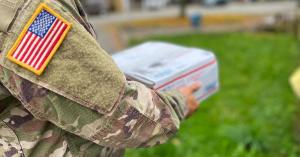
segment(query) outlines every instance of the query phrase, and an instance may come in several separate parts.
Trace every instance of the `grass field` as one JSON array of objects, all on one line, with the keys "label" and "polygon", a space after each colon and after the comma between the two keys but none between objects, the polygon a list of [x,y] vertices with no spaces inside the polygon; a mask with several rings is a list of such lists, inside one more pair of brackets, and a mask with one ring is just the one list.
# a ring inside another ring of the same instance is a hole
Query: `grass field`
[{"label": "grass field", "polygon": [[[296,157],[300,156],[299,152],[300,146],[296,144],[294,126],[296,122],[296,111],[300,109],[288,83],[288,79],[290,75],[300,62],[300,54],[297,50],[297,43],[291,36],[283,34],[273,34],[261,33],[257,34],[243,33],[235,33],[231,34],[188,34],[176,36],[165,36],[151,37],[144,40],[154,40],[165,41],[186,46],[205,48],[214,52],[218,58],[220,66],[221,88],[219,93],[203,103],[201,109],[191,118],[182,123],[180,132],[169,143],[150,149],[128,150],[127,157]],[[144,41],[132,41],[132,45],[136,44]]]}]

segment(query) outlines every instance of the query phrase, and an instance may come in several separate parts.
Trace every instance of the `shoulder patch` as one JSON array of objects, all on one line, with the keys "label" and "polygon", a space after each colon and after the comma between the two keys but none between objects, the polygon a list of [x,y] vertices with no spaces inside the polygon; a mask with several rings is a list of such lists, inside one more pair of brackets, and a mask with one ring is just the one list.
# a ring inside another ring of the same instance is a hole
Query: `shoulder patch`
[{"label": "shoulder patch", "polygon": [[11,61],[31,71],[37,75],[41,75],[63,41],[69,31],[71,27],[71,23],[70,23],[63,18],[57,13],[45,4],[43,2],[36,10],[22,31],[17,40],[7,55],[7,58]]}]

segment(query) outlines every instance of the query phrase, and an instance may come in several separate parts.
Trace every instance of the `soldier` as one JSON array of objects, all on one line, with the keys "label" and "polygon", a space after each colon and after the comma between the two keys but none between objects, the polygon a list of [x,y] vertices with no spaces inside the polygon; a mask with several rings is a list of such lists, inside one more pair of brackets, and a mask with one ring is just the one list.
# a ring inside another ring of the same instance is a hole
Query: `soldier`
[{"label": "soldier", "polygon": [[137,82],[127,81],[124,76],[116,66],[108,54],[99,46],[94,38],[95,34],[78,0],[0,0],[0,121],[0,156],[9,157],[41,157],[48,156],[52,157],[73,156],[92,157],[96,156],[107,157],[116,157],[123,156],[125,148],[151,147],[163,143],[176,133],[179,128],[180,122],[196,110],[198,106],[192,93],[199,88],[198,84],[183,88],[178,91],[171,91],[162,93],[154,91]]}]

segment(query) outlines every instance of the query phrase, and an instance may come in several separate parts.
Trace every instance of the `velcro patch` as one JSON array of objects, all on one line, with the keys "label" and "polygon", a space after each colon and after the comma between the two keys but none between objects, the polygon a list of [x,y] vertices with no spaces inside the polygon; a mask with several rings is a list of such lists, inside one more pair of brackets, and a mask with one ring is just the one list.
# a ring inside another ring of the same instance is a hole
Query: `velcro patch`
[{"label": "velcro patch", "polygon": [[36,10],[33,15],[25,26],[17,40],[9,52],[7,56],[9,60],[33,72],[38,75],[41,75],[63,41],[69,31],[72,25],[49,7],[46,4],[42,3]]}]

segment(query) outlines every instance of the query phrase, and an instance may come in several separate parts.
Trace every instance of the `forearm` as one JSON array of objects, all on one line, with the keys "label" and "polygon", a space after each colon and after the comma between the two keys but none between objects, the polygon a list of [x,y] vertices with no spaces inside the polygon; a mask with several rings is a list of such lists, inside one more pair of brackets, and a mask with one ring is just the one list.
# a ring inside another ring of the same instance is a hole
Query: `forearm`
[{"label": "forearm", "polygon": [[[67,131],[77,135],[83,138],[94,142],[100,145],[118,148],[139,147],[147,147],[163,143],[165,142],[178,131],[180,123],[183,113],[181,107],[177,107],[183,105],[177,102],[183,102],[181,99],[169,93],[162,93],[158,94],[154,91],[137,82],[126,82],[126,89],[120,101],[116,106],[111,113],[106,114],[102,114],[92,109],[75,102],[35,84],[13,74],[12,72],[5,70],[11,77],[10,84],[16,84],[19,89],[15,89],[15,91],[10,91],[15,95],[19,95],[18,99],[23,103],[24,107],[28,110],[37,118],[49,121],[61,128]],[[31,91],[24,91],[25,88]]]}]

